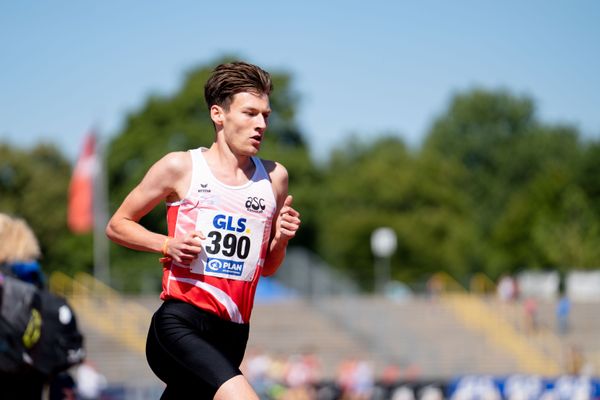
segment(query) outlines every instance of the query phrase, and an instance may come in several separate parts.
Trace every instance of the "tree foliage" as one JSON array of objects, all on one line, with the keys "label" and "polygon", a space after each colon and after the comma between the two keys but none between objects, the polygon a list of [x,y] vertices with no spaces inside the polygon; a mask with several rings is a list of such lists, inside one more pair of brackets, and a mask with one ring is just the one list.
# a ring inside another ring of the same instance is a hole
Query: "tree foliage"
[{"label": "tree foliage", "polygon": [[66,224],[66,211],[68,187],[71,170],[70,164],[55,146],[42,143],[30,150],[24,150],[0,144],[0,211],[25,219],[32,228],[39,240],[43,256],[42,261],[47,272],[58,270],[69,272],[79,270],[92,271],[92,239],[91,235],[75,236],[69,233]]},{"label": "tree foliage", "polygon": [[[273,73],[275,90],[270,99],[273,113],[260,156],[281,162],[288,170],[295,207],[301,212],[303,226],[293,244],[307,247],[322,256],[328,263],[355,278],[365,288],[373,287],[373,259],[369,239],[375,227],[389,226],[398,234],[398,248],[391,260],[392,278],[411,283],[420,283],[436,271],[445,271],[462,280],[481,270],[493,278],[503,273],[529,268],[550,268],[563,272],[573,268],[597,268],[600,250],[600,142],[582,140],[574,127],[545,123],[537,118],[534,100],[503,90],[475,89],[454,95],[445,111],[435,119],[420,149],[410,149],[395,135],[381,136],[378,140],[364,141],[354,138],[334,149],[325,163],[317,164],[310,157],[308,145],[295,117],[300,95],[293,90],[291,74],[283,72]],[[215,134],[203,97],[203,86],[213,67],[225,58],[188,71],[179,89],[170,95],[151,95],[140,109],[130,113],[106,149],[111,212],[116,209],[128,192],[140,181],[150,166],[168,152],[211,145]],[[71,166],[54,146],[42,145],[28,151],[0,145],[0,210],[24,217],[34,227],[42,245],[46,270],[92,270],[91,235],[75,236],[66,229],[66,198]],[[113,284],[125,290],[156,289],[159,285],[160,271],[156,256],[111,246]],[[149,229],[166,233],[164,207],[158,207],[141,221]]]},{"label": "tree foliage", "polygon": [[[480,89],[454,97],[447,113],[438,118],[424,145],[424,152],[433,152],[461,163],[468,172],[469,178],[463,189],[470,195],[479,238],[485,245],[482,270],[495,277],[504,271],[515,271],[526,268],[548,268],[559,269],[592,267],[593,262],[590,241],[597,243],[595,223],[598,219],[597,211],[591,208],[591,200],[586,193],[593,185],[580,186],[585,180],[577,178],[596,168],[598,158],[588,157],[584,164],[580,161],[581,155],[589,151],[580,142],[577,131],[573,127],[545,125],[536,119],[532,100],[526,97],[517,97],[505,91],[491,92]],[[583,215],[591,219],[586,223],[581,219]]]},{"label": "tree foliage", "polygon": [[364,286],[369,287],[373,280],[373,259],[370,246],[370,235],[378,226],[388,226],[396,231],[398,238],[398,249],[392,261],[392,276],[407,281],[423,278],[442,268],[452,268],[463,272],[475,266],[475,247],[470,244],[474,227],[470,223],[468,199],[459,189],[466,177],[464,169],[455,161],[443,159],[433,154],[421,157],[411,154],[402,142],[390,136],[367,146],[353,141],[347,147],[336,151],[327,169],[319,206],[320,213],[318,231],[322,237],[318,251],[332,264],[339,265],[352,273]]}]

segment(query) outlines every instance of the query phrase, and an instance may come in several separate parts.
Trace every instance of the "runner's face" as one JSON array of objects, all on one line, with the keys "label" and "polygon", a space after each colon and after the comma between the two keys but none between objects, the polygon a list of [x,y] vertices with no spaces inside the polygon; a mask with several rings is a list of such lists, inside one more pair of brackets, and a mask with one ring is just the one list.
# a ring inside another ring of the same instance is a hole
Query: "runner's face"
[{"label": "runner's face", "polygon": [[266,129],[268,125],[268,118],[271,111],[269,103],[268,95],[264,94],[259,95],[247,92],[243,92],[234,95],[228,111],[224,111],[223,118],[223,127],[226,140],[233,151],[241,155],[250,156],[257,154],[259,150]]}]

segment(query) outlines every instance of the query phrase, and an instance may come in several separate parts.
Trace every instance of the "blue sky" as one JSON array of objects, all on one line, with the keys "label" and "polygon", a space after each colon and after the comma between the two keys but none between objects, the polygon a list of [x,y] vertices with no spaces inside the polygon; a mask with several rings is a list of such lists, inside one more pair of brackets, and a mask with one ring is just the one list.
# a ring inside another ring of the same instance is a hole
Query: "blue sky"
[{"label": "blue sky", "polygon": [[295,89],[301,98],[297,117],[316,159],[324,159],[332,148],[340,145],[354,132],[367,140],[392,131],[414,147],[420,144],[434,117],[444,111],[452,94],[475,87],[506,88],[518,95],[525,94],[535,99],[541,120],[574,124],[587,137],[600,138],[600,2],[596,1],[400,1],[311,1],[297,2],[267,1],[245,2],[155,1],[113,1],[92,2],[60,1],[45,2],[0,0],[0,140],[24,148],[41,141],[56,143],[71,160],[76,157],[85,133],[95,125],[104,141],[117,133],[127,113],[137,111],[150,93],[169,95],[178,88],[187,70],[226,54],[235,54],[266,69],[287,71],[293,75]]}]

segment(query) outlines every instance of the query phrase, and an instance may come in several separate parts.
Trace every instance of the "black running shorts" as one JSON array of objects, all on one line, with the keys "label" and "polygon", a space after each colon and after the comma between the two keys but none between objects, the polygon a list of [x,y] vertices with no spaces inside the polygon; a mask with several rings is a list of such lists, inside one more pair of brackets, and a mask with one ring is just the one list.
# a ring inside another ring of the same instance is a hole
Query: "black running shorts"
[{"label": "black running shorts", "polygon": [[160,400],[193,398],[202,399],[212,399],[218,389],[224,382],[241,373],[239,368],[245,352],[249,330],[249,324],[239,324],[223,320],[213,314],[181,301],[169,300],[163,303],[153,316],[148,335],[146,346],[146,358],[152,370],[167,386]]}]

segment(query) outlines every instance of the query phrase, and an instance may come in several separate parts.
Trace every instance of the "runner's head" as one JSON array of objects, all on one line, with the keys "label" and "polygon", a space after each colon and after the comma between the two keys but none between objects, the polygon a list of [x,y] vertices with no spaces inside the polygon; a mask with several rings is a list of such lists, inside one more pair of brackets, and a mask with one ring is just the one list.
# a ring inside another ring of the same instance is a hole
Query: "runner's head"
[{"label": "runner's head", "polygon": [[207,106],[210,110],[212,106],[216,105],[228,110],[235,94],[246,92],[258,95],[265,95],[269,96],[273,88],[270,74],[259,67],[245,62],[232,62],[219,65],[214,70],[205,85],[205,98]]}]

